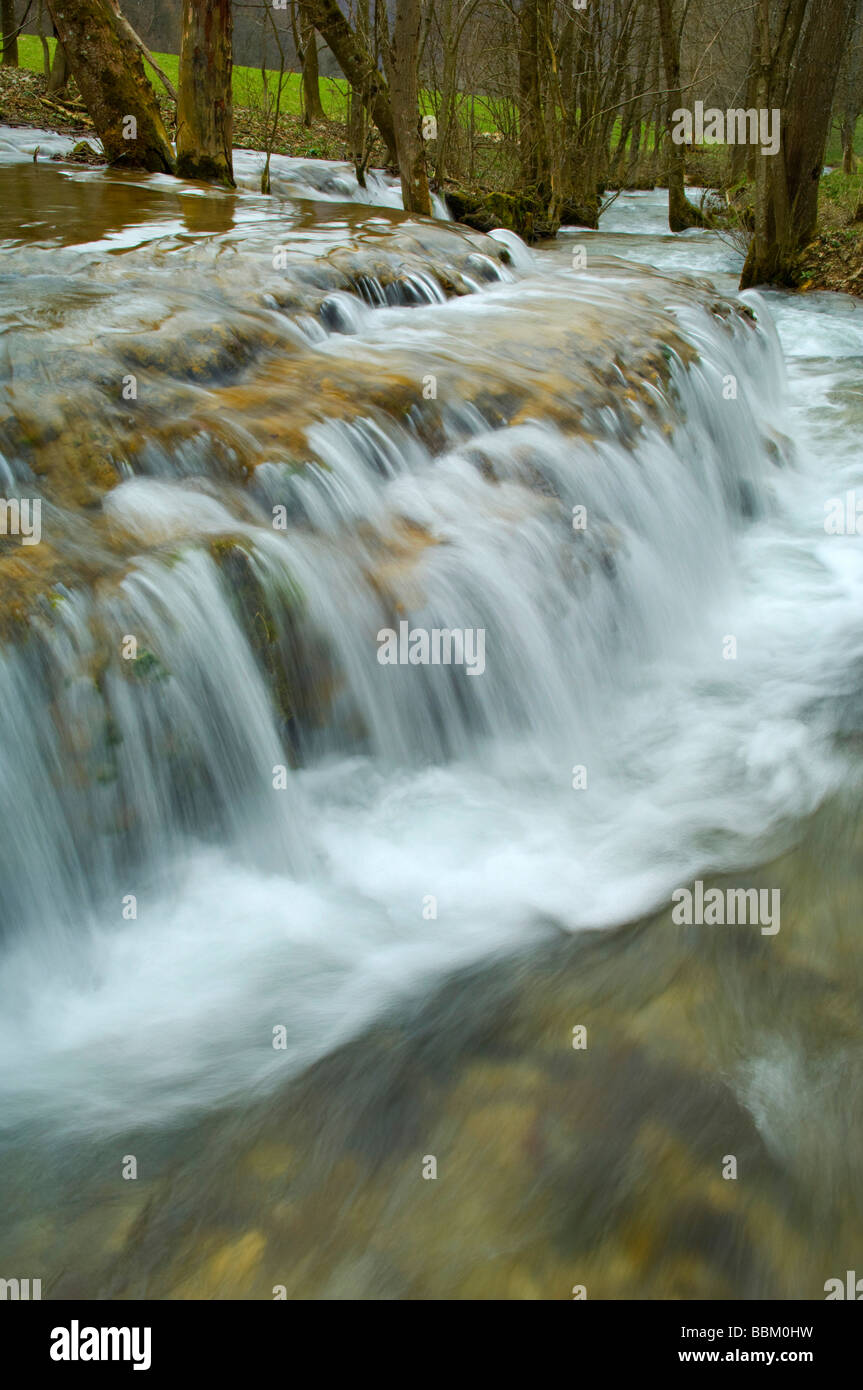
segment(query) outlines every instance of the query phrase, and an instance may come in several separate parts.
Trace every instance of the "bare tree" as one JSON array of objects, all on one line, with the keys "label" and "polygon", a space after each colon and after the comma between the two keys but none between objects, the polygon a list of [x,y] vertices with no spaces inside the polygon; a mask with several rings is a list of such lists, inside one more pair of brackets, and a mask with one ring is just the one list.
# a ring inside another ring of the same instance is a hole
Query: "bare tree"
[{"label": "bare tree", "polygon": [[16,20],[14,0],[0,0],[0,26],[2,26],[2,65],[17,67],[19,62],[18,47],[18,28]]},{"label": "bare tree", "polygon": [[523,187],[534,195],[541,205],[548,206],[552,199],[551,172],[543,86],[548,24],[548,0],[521,0],[519,15],[518,48],[518,88],[519,138]]},{"label": "bare tree", "polygon": [[177,172],[181,176],[234,187],[232,159],[233,114],[232,93],[232,0],[184,0],[177,124]]},{"label": "bare tree", "polygon": [[854,138],[857,121],[863,109],[863,0],[856,0],[855,11],[850,40],[844,53],[837,83],[836,100],[836,113],[838,117],[843,156],[843,172],[849,176],[855,172]]},{"label": "bare tree", "polygon": [[423,17],[423,0],[397,0],[392,37],[384,42],[385,67],[387,72],[396,143],[396,152],[405,210],[430,216],[432,212],[424,142],[419,107],[419,59]]},{"label": "bare tree", "polygon": [[272,154],[277,135],[282,97],[285,79],[286,57],[283,44],[271,10],[267,9],[265,14],[271,28],[279,56],[279,68],[276,80],[275,95],[271,100],[270,93],[270,74],[266,66],[266,45],[262,53],[261,77],[264,102],[265,143],[265,160],[261,176],[261,193],[269,195],[271,191],[270,171]]},{"label": "bare tree", "polygon": [[301,66],[303,103],[303,118],[306,125],[326,119],[321,99],[317,41],[317,37],[310,8],[305,0],[297,0],[296,7],[299,11],[299,22],[296,27],[297,38],[296,45]]},{"label": "bare tree", "polygon": [[755,207],[755,232],[741,277],[742,288],[761,283],[782,283],[791,281],[797,254],[814,236],[817,222],[818,194],[838,72],[852,20],[854,0],[783,0],[773,14],[770,0],[759,0],[757,108],[781,111],[782,133],[778,154],[759,153],[756,174]]},{"label": "bare tree", "polygon": [[373,53],[356,30],[352,28],[336,0],[307,0],[308,12],[315,27],[327,43],[352,88],[362,93],[371,117],[378,129],[386,147],[388,157],[392,163],[397,163],[396,136],[390,97],[386,81],[379,69]]},{"label": "bare tree", "polygon": [[683,19],[678,26],[675,14],[674,0],[657,0],[662,52],[666,86],[667,144],[668,216],[670,230],[678,232],[702,223],[703,216],[685,196],[685,146],[675,143],[671,137],[672,114],[683,107],[680,48]]},{"label": "bare tree", "polygon": [[145,74],[140,50],[122,23],[118,6],[110,0],[46,0],[59,42],[110,162],[155,171],[174,171],[173,153],[163,124],[155,94]]}]

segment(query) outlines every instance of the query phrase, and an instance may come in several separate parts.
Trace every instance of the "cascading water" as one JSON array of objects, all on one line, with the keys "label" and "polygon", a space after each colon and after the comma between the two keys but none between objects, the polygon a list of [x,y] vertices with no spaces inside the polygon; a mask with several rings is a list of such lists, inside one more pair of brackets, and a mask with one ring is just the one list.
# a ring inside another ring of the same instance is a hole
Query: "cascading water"
[{"label": "cascading water", "polygon": [[[595,237],[588,272],[571,268],[565,246],[532,254],[512,238],[421,226],[361,204],[382,192],[376,186],[328,219],[302,202],[293,220],[250,193],[232,200],[231,226],[202,236],[166,206],[135,244],[136,220],[18,255],[33,285],[27,315],[4,296],[6,494],[42,498],[45,555],[8,620],[0,670],[0,768],[4,797],[0,1053],[3,1132],[95,1136],[166,1123],[277,1087],[395,1004],[456,968],[558,932],[614,926],[650,911],[697,874],[749,865],[779,848],[847,772],[835,748],[837,671],[831,640],[841,629],[846,674],[863,658],[857,550],[825,546],[814,454],[827,431],[837,490],[857,481],[857,465],[830,433],[829,373],[816,359],[807,384],[826,382],[823,411],[810,416],[788,397],[780,344],[764,298],[721,299],[706,281],[678,281],[615,259],[607,231]],[[380,662],[381,632],[401,626],[483,633],[483,667]],[[274,169],[285,197],[353,198],[342,171],[307,168]],[[692,271],[700,267],[694,237],[667,243]],[[127,181],[130,197],[162,197],[161,181]],[[794,337],[794,311],[779,304],[780,333]],[[644,202],[622,199],[609,216],[628,219]],[[815,309],[807,332],[834,331]],[[863,353],[858,322],[843,326]]]}]

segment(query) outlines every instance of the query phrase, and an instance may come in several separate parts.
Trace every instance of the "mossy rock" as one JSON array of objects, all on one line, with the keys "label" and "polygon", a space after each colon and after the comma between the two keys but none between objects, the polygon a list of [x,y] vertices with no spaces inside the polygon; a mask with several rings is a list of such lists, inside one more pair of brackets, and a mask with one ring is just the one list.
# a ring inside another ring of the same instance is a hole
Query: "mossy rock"
[{"label": "mossy rock", "polygon": [[528,243],[554,237],[560,224],[559,219],[552,219],[546,206],[531,192],[507,193],[497,191],[477,194],[461,188],[446,189],[446,200],[454,218],[475,230],[487,233],[498,228],[505,228],[515,232]]},{"label": "mossy rock", "polygon": [[594,230],[598,229],[600,200],[598,193],[584,201],[576,199],[566,199],[562,202],[560,210],[560,225],[585,227]]},{"label": "mossy rock", "polygon": [[168,678],[169,673],[155,653],[147,649],[143,649],[138,652],[136,659],[128,664],[129,673],[136,679],[144,681],[161,681]]}]

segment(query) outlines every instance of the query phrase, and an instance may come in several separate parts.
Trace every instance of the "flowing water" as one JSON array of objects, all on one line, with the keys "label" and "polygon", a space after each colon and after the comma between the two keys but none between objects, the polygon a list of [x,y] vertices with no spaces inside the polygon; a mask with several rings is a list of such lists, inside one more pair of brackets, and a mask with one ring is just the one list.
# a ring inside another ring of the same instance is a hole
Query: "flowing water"
[{"label": "flowing water", "polygon": [[[57,137],[7,130],[0,141],[3,408],[0,457],[6,497],[41,501],[40,543],[0,536],[0,741],[5,833],[0,841],[0,1136],[8,1220],[2,1258],[59,1295],[270,1296],[276,1284],[298,1297],[566,1297],[576,1282],[602,1297],[814,1297],[863,1228],[851,1161],[860,1088],[860,953],[854,942],[863,628],[863,554],[858,537],[824,527],[832,499],[863,494],[863,308],[842,296],[736,295],[739,254],[713,234],[667,235],[662,192],[620,196],[594,233],[570,229],[544,249],[404,217],[393,182],[377,175],[360,191],[348,167],[274,159],[272,200],[256,194],[257,156],[238,154],[238,194],[45,162]],[[673,890],[716,875],[725,884],[782,888],[782,928],[673,926],[667,912]],[[481,663],[382,665],[378,633],[404,625],[483,634]],[[571,1030],[590,1019],[586,1052],[573,1051]],[[740,1178],[721,1179],[725,1155],[739,1156]]]}]

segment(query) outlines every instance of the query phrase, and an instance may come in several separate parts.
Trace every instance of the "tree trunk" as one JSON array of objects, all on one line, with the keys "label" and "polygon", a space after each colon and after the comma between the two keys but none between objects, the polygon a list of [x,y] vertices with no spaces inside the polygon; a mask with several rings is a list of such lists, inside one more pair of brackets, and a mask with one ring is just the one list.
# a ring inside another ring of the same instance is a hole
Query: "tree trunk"
[{"label": "tree trunk", "polygon": [[435,174],[439,184],[446,178],[455,158],[455,139],[458,95],[457,88],[457,50],[448,43],[444,55],[442,86],[440,100],[440,113],[435,160]]},{"label": "tree trunk", "polygon": [[[730,167],[730,176],[732,183],[739,183],[744,177],[754,179],[756,172],[757,147],[740,142],[731,146]],[[758,14],[756,9],[753,16],[750,66],[746,81],[744,105],[746,109],[757,109],[758,94],[757,89],[758,79],[757,62]]]},{"label": "tree trunk", "polygon": [[54,27],[54,33],[56,41],[54,55],[49,74],[46,88],[48,95],[57,95],[65,91],[71,74],[68,59],[64,48]]},{"label": "tree trunk", "polygon": [[667,136],[666,164],[668,187],[668,218],[670,231],[679,232],[691,227],[703,225],[703,215],[687,200],[685,192],[685,147],[675,143],[671,137],[672,114],[682,106],[680,51],[681,33],[675,22],[674,0],[657,0],[659,16],[660,36],[667,94],[666,106]]},{"label": "tree trunk", "polygon": [[321,100],[317,40],[317,34],[311,19],[308,5],[301,0],[299,6],[302,55],[302,72],[303,114],[304,124],[309,125],[313,122],[325,120],[325,114]]},{"label": "tree trunk", "polygon": [[539,202],[547,206],[551,201],[551,181],[548,146],[543,108],[540,52],[541,28],[538,0],[522,0],[519,22],[518,80],[519,84],[519,128],[521,175],[525,190],[535,194]]},{"label": "tree trunk", "polygon": [[853,146],[854,140],[855,122],[844,121],[841,126],[841,137],[843,157],[842,166],[844,175],[851,175],[855,173],[856,163]]},{"label": "tree trunk", "polygon": [[[648,175],[651,187],[655,188],[659,178],[662,137],[665,129],[664,116],[664,101],[658,96],[647,119],[648,129],[652,130],[652,147],[649,152]],[[661,45],[655,42],[652,70],[652,91],[659,92],[660,87],[661,57]]]},{"label": "tree trunk", "polygon": [[232,0],[184,0],[177,127],[177,171],[180,176],[233,187],[232,152],[233,124],[232,91]]},{"label": "tree trunk", "polygon": [[57,95],[63,92],[67,87],[70,75],[70,70],[66,52],[54,26],[54,34],[56,39],[54,56],[47,82],[47,95]]},{"label": "tree trunk", "polygon": [[155,95],[146,77],[139,49],[125,32],[110,0],[47,0],[49,12],[82,98],[110,163],[155,171],[173,172],[173,153],[161,117]]},{"label": "tree trunk", "polygon": [[19,59],[18,53],[17,28],[14,0],[2,0],[0,7],[0,21],[2,25],[3,50],[2,59],[2,66],[18,67]]},{"label": "tree trunk", "polygon": [[348,99],[348,143],[350,158],[356,163],[362,160],[366,141],[366,109],[362,93],[351,87]]},{"label": "tree trunk", "polygon": [[[368,109],[363,92],[351,85],[348,100],[348,145],[350,156],[353,161],[358,182],[361,187],[366,187],[366,167],[371,151],[373,137]],[[355,12],[356,34],[358,44],[371,50],[371,39],[372,27],[370,9],[370,0],[358,0]]]},{"label": "tree trunk", "polygon": [[439,117],[435,158],[435,174],[439,183],[445,179],[450,169],[457,96],[456,86],[458,49],[454,29],[453,0],[444,0],[442,7],[443,14],[440,22],[443,53],[443,64],[439,108]]},{"label": "tree trunk", "polygon": [[392,42],[387,45],[386,56],[392,113],[395,128],[396,150],[405,210],[428,216],[432,215],[431,201],[419,107],[419,56],[422,20],[422,0],[397,0]]},{"label": "tree trunk", "polygon": [[39,0],[37,15],[37,31],[43,54],[43,75],[47,82],[50,77],[51,69],[51,52],[47,37],[44,31],[44,0]]},{"label": "tree trunk", "polygon": [[362,93],[368,110],[385,144],[389,161],[397,163],[396,137],[391,104],[386,82],[378,69],[371,51],[352,29],[339,7],[338,0],[306,0],[309,15],[315,27],[327,43],[348,81],[354,89]]},{"label": "tree trunk", "polygon": [[742,273],[741,288],[767,283],[793,284],[795,262],[800,251],[812,240],[817,226],[818,191],[830,125],[835,85],[853,13],[854,0],[818,0],[802,5],[791,17],[798,20],[797,33],[803,32],[796,52],[784,50],[781,41],[774,50],[770,43],[770,0],[760,0],[759,75],[759,107],[782,109],[783,126],[779,151],[772,156],[759,153],[756,177],[755,232]]}]

